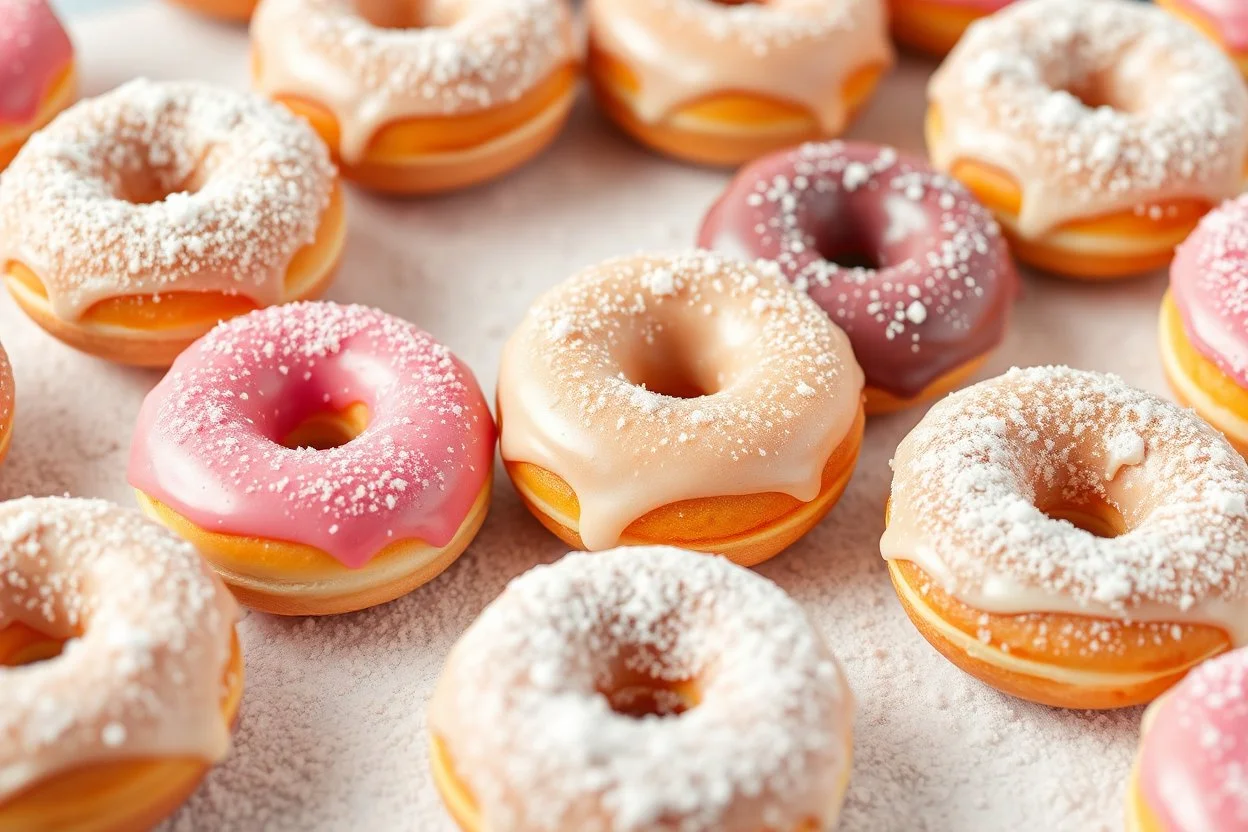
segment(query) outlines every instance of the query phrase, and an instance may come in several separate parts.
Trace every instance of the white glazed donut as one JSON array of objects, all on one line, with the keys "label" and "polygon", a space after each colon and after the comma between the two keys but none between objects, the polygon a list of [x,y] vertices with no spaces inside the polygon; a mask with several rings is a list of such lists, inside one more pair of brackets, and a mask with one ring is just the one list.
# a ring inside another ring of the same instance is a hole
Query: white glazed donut
[{"label": "white glazed donut", "polygon": [[825,829],[835,822],[850,771],[853,700],[835,660],[799,605],[772,583],[724,559],[667,547],[634,547],[593,554],[572,554],[516,579],[481,615],[452,651],[434,695],[430,712],[435,778],[451,812],[466,832],[497,829],[525,832],[637,832],[661,828],[700,832],[790,832]]}]

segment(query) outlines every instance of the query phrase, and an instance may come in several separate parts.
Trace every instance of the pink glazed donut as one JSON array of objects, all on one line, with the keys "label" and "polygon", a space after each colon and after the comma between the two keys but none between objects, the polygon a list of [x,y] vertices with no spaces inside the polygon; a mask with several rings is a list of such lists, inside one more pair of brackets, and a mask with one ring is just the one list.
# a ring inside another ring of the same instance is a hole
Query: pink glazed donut
[{"label": "pink glazed donut", "polygon": [[[1018,290],[1018,278],[997,223],[958,182],[891,148],[866,144],[831,142],[810,144],[758,160],[741,171],[707,214],[699,233],[698,245],[741,257],[774,260],[793,283],[807,292],[847,334],[866,377],[867,414],[887,413],[949,392],[970,376],[1004,336],[1009,307]],[[835,261],[862,261],[864,265],[844,266]]]},{"label": "pink glazed donut", "polygon": [[1241,648],[1201,664],[1145,712],[1141,741],[1127,794],[1127,832],[1241,832],[1248,828],[1248,648]]},{"label": "pink glazed donut", "polygon": [[76,86],[72,45],[61,23],[45,0],[3,0],[0,4],[0,171],[5,168],[31,134],[48,123],[73,100]]},{"label": "pink glazed donut", "polygon": [[459,556],[479,530],[488,508],[496,431],[485,400],[471,372],[446,348],[413,325],[370,308],[322,302],[269,307],[220,324],[183,353],[141,406],[127,474],[145,512],[195,544],[243,603],[267,612],[302,615],[347,612],[391,600],[434,578]]}]

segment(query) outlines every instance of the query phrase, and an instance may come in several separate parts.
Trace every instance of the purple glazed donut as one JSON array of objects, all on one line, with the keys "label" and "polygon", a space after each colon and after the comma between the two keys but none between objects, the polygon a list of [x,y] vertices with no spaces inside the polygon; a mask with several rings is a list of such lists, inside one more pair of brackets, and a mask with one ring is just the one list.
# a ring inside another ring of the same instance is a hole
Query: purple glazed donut
[{"label": "purple glazed donut", "polygon": [[697,239],[700,246],[740,257],[775,260],[789,279],[811,296],[847,334],[866,376],[868,414],[892,411],[944,393],[958,386],[1002,339],[1011,302],[1018,291],[1018,278],[995,220],[958,182],[891,148],[865,144],[831,142],[806,145],[760,159],[742,170],[706,215]]}]

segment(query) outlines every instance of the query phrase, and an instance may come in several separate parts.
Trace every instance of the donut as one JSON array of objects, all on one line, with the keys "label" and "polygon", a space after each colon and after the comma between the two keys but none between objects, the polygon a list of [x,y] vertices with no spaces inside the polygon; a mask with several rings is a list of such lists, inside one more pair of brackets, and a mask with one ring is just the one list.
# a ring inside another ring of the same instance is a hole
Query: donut
[{"label": "donut", "polygon": [[254,86],[309,121],[331,148],[347,178],[369,189],[407,195],[434,193],[465,187],[500,176],[532,158],[553,141],[564,125],[576,94],[580,56],[566,0],[467,0],[461,3],[411,4],[353,0],[263,0],[251,26]]},{"label": "donut", "polygon": [[922,635],[952,663],[1003,692],[1044,704],[1077,708],[1112,708],[1147,703],[1202,660],[1248,642],[1248,465],[1218,434],[1190,411],[1130,387],[1116,377],[1061,367],[1038,367],[1010,372],[955,393],[934,406],[896,451],[887,525],[880,545],[901,604]]},{"label": "donut", "polygon": [[972,23],[1005,7],[1014,0],[889,0],[889,18],[892,35],[898,43],[908,48],[931,56],[942,57],[950,51]]},{"label": "donut", "polygon": [[725,555],[742,565],[753,565],[777,554],[812,528],[838,500],[856,463],[863,436],[862,374],[843,332],[806,296],[790,287],[773,265],[752,265],[702,251],[672,256],[648,255],[608,261],[586,270],[546,293],[530,310],[504,348],[499,373],[497,401],[503,463],[521,497],[540,522],[570,546],[597,551],[618,545],[667,544]]},{"label": "donut", "polygon": [[11,443],[15,409],[15,382],[10,362],[4,348],[0,345],[0,462],[6,457]]},{"label": "donut", "polygon": [[845,331],[865,374],[867,415],[891,412],[943,394],[960,385],[1003,339],[1009,307],[1018,290],[1018,278],[996,221],[956,181],[889,147],[837,142],[806,145],[766,157],[742,169],[703,219],[698,245],[742,257],[774,260],[792,283],[804,290]]},{"label": "donut", "polygon": [[817,832],[835,824],[850,773],[853,700],[839,666],[801,607],[770,581],[719,558],[656,545],[569,556],[518,577],[484,611],[454,646],[435,689],[429,712],[434,782],[463,832],[504,829],[516,832],[640,832],[663,829],[705,832]]},{"label": "donut", "polygon": [[323,144],[303,122],[259,97],[194,82],[164,83],[138,80],[70,108],[28,142],[0,181],[0,271],[17,304],[46,331],[78,350],[126,364],[167,367],[175,356],[219,321],[262,306],[318,295],[330,281],[343,247],[346,225],[337,178]]},{"label": "donut", "polygon": [[311,302],[266,308],[221,324],[183,353],[141,406],[127,474],[145,512],[195,544],[245,605],[276,614],[313,615],[353,611],[394,599],[431,580],[448,567],[474,538],[488,512],[496,429],[484,398],[471,373],[447,348],[413,325],[367,307]]},{"label": "donut", "polygon": [[930,80],[926,143],[934,166],[959,178],[998,217],[1018,259],[1058,275],[1095,280],[1118,278],[1166,266],[1178,244],[1210,208],[1241,191],[1248,140],[1248,89],[1229,59],[1203,37],[1156,8],[1129,0],[1021,0],[973,26]]},{"label": "donut", "polygon": [[73,46],[55,13],[45,0],[8,0],[0,6],[0,172],[8,165],[31,134],[48,123],[73,100],[76,92],[76,76]]},{"label": "donut", "polygon": [[1157,5],[1184,20],[1205,34],[1231,56],[1243,74],[1248,76],[1248,8],[1237,0],[1156,0]]},{"label": "donut", "polygon": [[1248,828],[1248,796],[1244,779],[1248,766],[1248,748],[1242,741],[1248,730],[1248,649],[1239,649],[1201,664],[1145,712],[1139,750],[1127,789],[1127,832],[1234,832]]},{"label": "donut", "polygon": [[719,3],[702,0],[587,0],[585,7],[589,33],[588,74],[600,108],[626,133],[655,151],[694,163],[733,166],[799,142],[833,137],[842,133],[868,100],[894,57],[888,38],[885,0],[771,0],[765,3]]},{"label": "donut", "polygon": [[259,0],[168,0],[175,5],[203,15],[227,22],[245,22],[250,19]]},{"label": "donut", "polygon": [[25,832],[97,832],[150,829],[180,805],[228,750],[243,688],[242,658],[234,627],[238,608],[229,593],[188,544],[134,512],[97,499],[21,498],[0,504],[0,828]]},{"label": "donut", "polygon": [[1207,214],[1192,235],[1178,247],[1170,272],[1170,287],[1161,304],[1159,341],[1163,367],[1176,397],[1220,430],[1241,453],[1248,453],[1248,293],[1248,197],[1240,197]]}]

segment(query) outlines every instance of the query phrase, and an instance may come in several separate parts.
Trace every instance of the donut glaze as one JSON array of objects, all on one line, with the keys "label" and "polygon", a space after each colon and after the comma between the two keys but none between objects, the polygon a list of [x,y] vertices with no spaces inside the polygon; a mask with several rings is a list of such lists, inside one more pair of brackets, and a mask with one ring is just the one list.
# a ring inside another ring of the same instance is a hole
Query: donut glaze
[{"label": "donut glaze", "polygon": [[1248,705],[1248,647],[1217,657],[1199,666],[1146,713],[1136,772],[1138,792],[1161,832],[1234,832],[1248,828]]},{"label": "donut glaze", "polygon": [[[987,353],[1003,339],[1009,306],[1018,290],[1018,278],[997,224],[960,184],[917,159],[900,155],[893,148],[857,143],[833,142],[807,145],[760,159],[740,172],[703,220],[698,245],[742,257],[774,260],[789,280],[808,294],[847,333],[868,385],[908,399],[953,369]],[[879,267],[841,267],[831,258],[862,255]]]},{"label": "donut glaze", "polygon": [[1241,196],[1224,204],[1204,217],[1194,232],[1178,247],[1170,272],[1171,293],[1182,319],[1185,332],[1194,347],[1243,388],[1248,388],[1248,196]]},{"label": "donut glaze", "polygon": [[1248,5],[1240,0],[1167,0],[1166,5],[1191,13],[1199,20],[1210,24],[1228,47],[1237,51],[1248,50]]},{"label": "donut glaze", "polygon": [[48,92],[73,62],[73,48],[67,34],[46,0],[8,0],[0,5],[0,123],[24,123],[33,119]]},{"label": "donut glaze", "polygon": [[[306,544],[325,551],[347,567],[359,568],[389,543],[416,538],[438,548],[449,543],[491,474],[495,429],[485,401],[473,375],[447,349],[417,327],[373,309],[329,303],[298,303],[257,311],[218,326],[179,357],[168,374],[147,397],[140,412],[129,464],[130,485],[210,531]],[[345,411],[359,403],[368,409],[368,427],[345,445],[323,450],[284,447],[282,440],[311,415]]]}]

